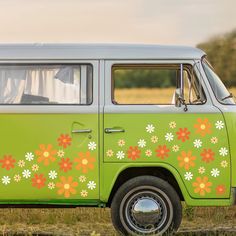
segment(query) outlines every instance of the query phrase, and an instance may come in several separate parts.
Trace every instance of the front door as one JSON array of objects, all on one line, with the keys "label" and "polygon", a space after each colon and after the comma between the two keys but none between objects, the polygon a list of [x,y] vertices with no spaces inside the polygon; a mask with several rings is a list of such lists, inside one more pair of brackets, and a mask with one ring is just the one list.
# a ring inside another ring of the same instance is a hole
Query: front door
[{"label": "front door", "polygon": [[1,132],[0,157],[0,202],[23,200],[29,202],[41,201],[54,202],[63,202],[74,199],[77,203],[87,199],[98,199],[99,194],[98,152],[99,148],[98,139],[98,62],[84,61],[71,64],[58,63],[54,64],[10,64],[0,65],[0,128]]},{"label": "front door", "polygon": [[[106,98],[107,103],[105,107],[104,124],[105,131],[104,138],[104,158],[105,162],[125,164],[132,163],[128,166],[135,166],[135,163],[150,163],[150,166],[158,166],[162,164],[168,165],[177,170],[185,185],[187,190],[191,197],[196,198],[228,198],[230,194],[230,163],[229,148],[226,128],[224,118],[219,110],[213,106],[204,86],[200,84],[198,77],[199,73],[193,69],[191,60],[182,65],[177,62],[163,61],[150,64],[146,62],[136,62],[125,64],[121,62],[106,62],[106,89],[107,93]],[[184,111],[184,106],[178,107],[175,106],[175,94],[176,88],[180,88],[181,80],[184,85],[184,98],[187,104],[187,111]],[[181,68],[183,68],[182,77],[180,74]],[[108,91],[112,88],[111,92]]]}]

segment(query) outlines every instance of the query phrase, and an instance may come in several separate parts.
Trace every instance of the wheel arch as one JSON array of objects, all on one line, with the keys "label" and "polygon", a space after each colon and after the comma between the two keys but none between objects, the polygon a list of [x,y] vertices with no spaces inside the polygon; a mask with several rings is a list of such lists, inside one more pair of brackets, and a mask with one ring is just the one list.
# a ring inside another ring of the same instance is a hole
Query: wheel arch
[{"label": "wheel arch", "polygon": [[183,192],[180,187],[180,183],[177,180],[176,176],[168,169],[164,167],[129,167],[125,169],[124,169],[119,173],[113,186],[108,199],[107,206],[110,207],[111,205],[112,200],[116,192],[122,184],[123,184],[130,179],[134,178],[138,176],[147,175],[158,177],[166,181],[174,188],[178,195],[181,201],[185,201]]}]

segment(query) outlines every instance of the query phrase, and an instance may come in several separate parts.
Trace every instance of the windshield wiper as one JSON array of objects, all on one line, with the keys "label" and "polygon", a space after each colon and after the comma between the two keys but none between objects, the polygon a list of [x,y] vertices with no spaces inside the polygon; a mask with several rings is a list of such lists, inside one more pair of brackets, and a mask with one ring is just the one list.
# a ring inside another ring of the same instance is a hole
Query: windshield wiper
[{"label": "windshield wiper", "polygon": [[221,101],[223,101],[229,98],[234,98],[234,96],[231,92],[229,95],[221,99]]}]

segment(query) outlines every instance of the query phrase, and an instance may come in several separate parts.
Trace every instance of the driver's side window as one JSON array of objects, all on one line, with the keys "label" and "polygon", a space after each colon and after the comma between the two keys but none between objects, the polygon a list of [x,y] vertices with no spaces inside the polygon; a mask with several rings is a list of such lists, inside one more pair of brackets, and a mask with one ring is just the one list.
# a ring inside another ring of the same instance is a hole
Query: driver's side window
[{"label": "driver's side window", "polygon": [[[175,105],[175,99],[176,89],[179,89],[181,85],[181,69],[180,64],[124,64],[122,65],[114,65],[112,68],[112,101],[114,105],[122,105],[126,104],[131,105],[150,105],[154,104],[161,105]],[[187,105],[188,104],[202,104],[206,100],[201,86],[198,79],[193,72],[191,65],[183,65],[183,93],[183,97]]]}]

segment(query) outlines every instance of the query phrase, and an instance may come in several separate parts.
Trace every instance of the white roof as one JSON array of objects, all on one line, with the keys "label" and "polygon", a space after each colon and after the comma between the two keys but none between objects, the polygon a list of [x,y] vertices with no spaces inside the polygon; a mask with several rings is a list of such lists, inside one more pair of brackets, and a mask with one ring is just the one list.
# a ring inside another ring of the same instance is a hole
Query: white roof
[{"label": "white roof", "polygon": [[200,59],[205,53],[199,49],[193,47],[177,46],[169,46],[149,45],[115,44],[41,44],[0,44],[0,60],[12,60],[23,59],[27,60],[32,59],[41,60],[50,59],[54,60],[61,59],[79,59],[83,60],[90,59]]}]

